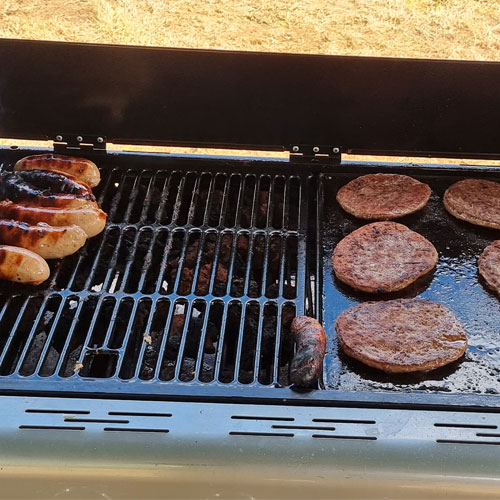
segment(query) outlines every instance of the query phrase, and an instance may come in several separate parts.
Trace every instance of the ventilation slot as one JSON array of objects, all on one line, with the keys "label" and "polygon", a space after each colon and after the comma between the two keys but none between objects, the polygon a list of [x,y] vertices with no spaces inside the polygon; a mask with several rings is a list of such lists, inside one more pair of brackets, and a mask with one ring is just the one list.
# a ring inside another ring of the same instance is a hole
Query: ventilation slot
[{"label": "ventilation slot", "polygon": [[90,411],[84,410],[71,410],[49,409],[27,409],[26,408],[25,413],[44,414],[58,414],[73,415],[71,414],[78,415],[86,415],[90,414]]},{"label": "ventilation slot", "polygon": [[145,428],[132,428],[106,427],[102,430],[106,431],[119,432],[148,433],[169,433],[169,429],[165,429]]},{"label": "ventilation slot", "polygon": [[434,425],[435,427],[456,428],[480,429],[496,429],[499,428],[495,425],[475,424],[445,423],[435,423]]},{"label": "ventilation slot", "polygon": [[248,432],[232,431],[228,434],[234,436],[244,436],[265,437],[294,437],[294,433],[282,433],[260,432]]},{"label": "ventilation slot", "polygon": [[313,434],[312,437],[315,438],[337,439],[356,440],[368,440],[373,441],[378,439],[374,436],[361,436],[341,435]]},{"label": "ventilation slot", "polygon": [[329,419],[313,418],[312,420],[313,422],[322,423],[335,423],[356,424],[376,424],[376,421],[372,420],[362,420],[340,419]]},{"label": "ventilation slot", "polygon": [[44,430],[53,430],[76,431],[81,431],[85,430],[85,427],[81,426],[55,426],[33,425],[22,425],[18,427],[21,429]]},{"label": "ventilation slot", "polygon": [[238,415],[234,415],[230,417],[232,418],[230,419],[240,420],[247,420],[268,421],[279,421],[288,422],[296,420],[292,417],[280,417],[260,416],[256,416]]},{"label": "ventilation slot", "polygon": [[118,416],[139,417],[172,417],[172,413],[157,413],[135,412],[122,412],[110,411],[107,415],[114,416]]},{"label": "ventilation slot", "polygon": [[500,445],[500,441],[492,441],[470,440],[455,440],[437,439],[436,441],[437,443],[446,444],[458,444],[479,445]]}]

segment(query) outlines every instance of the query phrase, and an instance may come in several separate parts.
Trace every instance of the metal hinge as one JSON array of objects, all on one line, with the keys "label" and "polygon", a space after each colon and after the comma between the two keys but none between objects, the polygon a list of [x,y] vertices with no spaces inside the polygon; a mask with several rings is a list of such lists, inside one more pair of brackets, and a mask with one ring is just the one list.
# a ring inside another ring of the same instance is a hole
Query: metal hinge
[{"label": "metal hinge", "polygon": [[290,147],[290,162],[318,162],[338,165],[341,161],[341,148],[338,146],[314,145],[305,145],[295,144]]},{"label": "metal hinge", "polygon": [[106,136],[90,135],[64,134],[57,134],[54,138],[54,152],[59,153],[73,154],[80,152],[98,154],[106,154]]}]

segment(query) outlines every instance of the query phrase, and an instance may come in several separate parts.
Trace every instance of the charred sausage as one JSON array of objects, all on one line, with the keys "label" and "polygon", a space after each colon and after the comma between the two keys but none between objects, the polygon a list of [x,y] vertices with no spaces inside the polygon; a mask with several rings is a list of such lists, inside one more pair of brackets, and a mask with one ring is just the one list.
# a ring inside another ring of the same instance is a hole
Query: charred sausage
[{"label": "charred sausage", "polygon": [[48,279],[50,272],[49,266],[45,260],[37,254],[26,249],[13,246],[4,245],[0,245],[0,279],[3,279],[20,283],[32,284],[37,285]]},{"label": "charred sausage", "polygon": [[14,170],[18,171],[23,170],[42,170],[56,172],[65,175],[69,175],[91,187],[97,186],[100,181],[100,172],[96,165],[91,161],[87,159],[54,154],[43,154],[25,157],[19,160],[14,166]]},{"label": "charred sausage", "polygon": [[0,219],[0,243],[21,247],[36,253],[45,259],[50,259],[61,258],[74,253],[84,245],[88,236],[83,229],[77,225],[54,227],[42,222],[35,225],[30,225],[24,222]]},{"label": "charred sausage", "polygon": [[8,201],[0,201],[0,218],[13,219],[26,222],[30,224],[35,224],[42,222],[55,226],[65,226],[76,225],[81,227],[89,237],[97,235],[104,229],[107,216],[103,211],[91,205],[82,207],[78,209],[68,209],[25,206]]},{"label": "charred sausage", "polygon": [[32,171],[28,172],[0,172],[0,200],[9,200],[31,206],[62,208],[77,208],[92,203],[97,209],[97,204],[89,188],[61,175],[50,172]]},{"label": "charred sausage", "polygon": [[300,387],[309,387],[316,382],[321,373],[326,346],[326,337],[323,329],[320,323],[315,319],[305,316],[296,316],[291,323],[291,332],[295,342],[296,347],[296,351],[292,360],[290,374],[292,383]]}]

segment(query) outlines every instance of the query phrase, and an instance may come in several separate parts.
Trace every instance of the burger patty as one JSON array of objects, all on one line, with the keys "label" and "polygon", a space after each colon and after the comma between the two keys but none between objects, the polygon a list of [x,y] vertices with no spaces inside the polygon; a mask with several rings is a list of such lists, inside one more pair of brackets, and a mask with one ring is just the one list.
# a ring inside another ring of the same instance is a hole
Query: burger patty
[{"label": "burger patty", "polygon": [[466,179],[457,182],[450,186],[446,191],[443,198],[443,202],[445,207],[448,212],[459,219],[478,225],[496,229],[500,229],[500,183],[479,179]]},{"label": "burger patty", "polygon": [[422,209],[428,201],[431,193],[429,186],[409,176],[396,174],[369,174],[356,178],[345,185],[338,191],[336,199],[344,210],[358,218],[376,220],[383,220],[399,218]]},{"label": "burger patty", "polygon": [[332,259],[334,272],[338,279],[356,289],[371,293],[385,293],[403,289],[434,268],[438,258],[437,250],[427,239],[403,225],[395,222],[386,221],[368,224],[354,231],[339,242],[334,251]]},{"label": "burger patty", "polygon": [[478,264],[479,272],[491,289],[500,295],[500,240],[496,240],[486,247],[478,260]]},{"label": "burger patty", "polygon": [[399,299],[388,301],[368,302],[357,305],[343,312],[336,321],[336,330],[339,343],[345,353],[369,366],[391,373],[422,371],[435,369],[459,359],[465,352],[467,345],[467,338],[463,326],[452,312],[442,305],[426,299]]}]

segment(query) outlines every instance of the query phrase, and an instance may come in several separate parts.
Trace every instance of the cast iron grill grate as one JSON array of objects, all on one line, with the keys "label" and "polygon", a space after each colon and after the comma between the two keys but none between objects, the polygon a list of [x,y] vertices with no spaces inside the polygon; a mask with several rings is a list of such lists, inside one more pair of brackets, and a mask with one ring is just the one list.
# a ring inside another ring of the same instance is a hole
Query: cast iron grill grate
[{"label": "cast iron grill grate", "polygon": [[145,382],[198,383],[241,385],[288,386],[288,365],[292,352],[288,329],[293,316],[307,311],[311,314],[316,306],[315,291],[308,283],[314,282],[317,269],[316,210],[308,211],[309,200],[316,204],[316,182],[313,176],[255,172],[132,169],[116,168],[105,172],[96,196],[109,217],[105,231],[89,241],[81,251],[60,261],[53,261],[51,278],[39,288],[0,283],[0,378],[23,378],[23,389],[30,389],[29,381],[45,379],[47,389],[85,391],[85,382],[91,379],[109,383],[122,382],[120,392],[141,392]]}]

